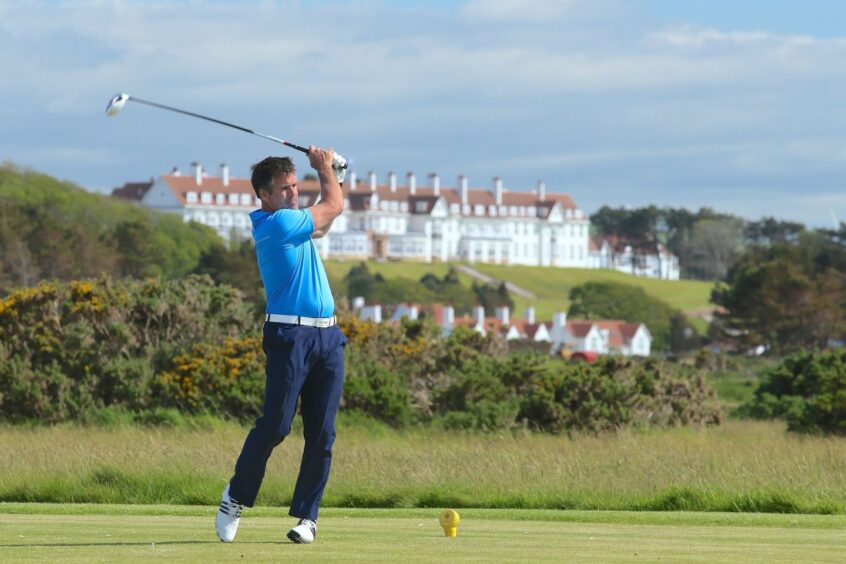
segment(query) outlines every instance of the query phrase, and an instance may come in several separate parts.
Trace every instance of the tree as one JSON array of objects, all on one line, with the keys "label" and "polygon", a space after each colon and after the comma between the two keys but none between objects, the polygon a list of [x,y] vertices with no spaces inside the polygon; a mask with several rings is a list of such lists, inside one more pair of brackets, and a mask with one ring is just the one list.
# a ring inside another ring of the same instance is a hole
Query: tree
[{"label": "tree", "polygon": [[228,248],[221,244],[214,245],[202,253],[192,274],[207,274],[217,283],[231,286],[238,289],[243,293],[244,299],[255,307],[256,311],[264,311],[266,299],[256,259],[254,246],[251,241],[245,240]]},{"label": "tree", "polygon": [[568,315],[575,318],[596,319],[617,319],[629,322],[638,322],[646,325],[653,337],[653,350],[666,350],[681,351],[698,344],[693,331],[683,313],[673,308],[661,300],[648,295],[642,288],[627,284],[612,282],[589,282],[572,288],[569,295],[571,303]]},{"label": "tree", "polygon": [[682,246],[684,256],[686,257],[685,264],[687,277],[714,280],[723,278],[740,250],[740,233],[742,228],[741,221],[734,219],[716,219],[699,221],[695,223],[688,243]]},{"label": "tree", "polygon": [[816,346],[826,346],[830,339],[843,339],[846,335],[846,247],[831,240],[820,232],[803,232],[795,242],[784,242],[769,246],[754,246],[738,258],[728,272],[725,283],[718,284],[712,293],[712,302],[722,307],[717,319],[729,335],[733,335],[741,345],[749,347],[762,345],[781,352]]},{"label": "tree", "polygon": [[767,217],[758,221],[748,223],[744,231],[745,238],[752,243],[757,244],[769,245],[773,244],[796,241],[801,233],[804,231],[804,225],[800,223],[778,220],[772,217]]}]

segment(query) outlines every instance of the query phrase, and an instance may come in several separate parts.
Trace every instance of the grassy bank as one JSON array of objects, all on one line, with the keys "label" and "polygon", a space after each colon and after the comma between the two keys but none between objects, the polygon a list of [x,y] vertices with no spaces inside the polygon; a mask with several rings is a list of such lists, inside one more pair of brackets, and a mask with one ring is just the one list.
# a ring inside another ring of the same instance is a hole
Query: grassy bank
[{"label": "grassy bank", "polygon": [[[788,436],[780,423],[730,422],[720,428],[630,432],[604,436],[577,436],[452,434],[433,430],[397,432],[374,425],[344,424],[340,430],[333,472],[323,505],[331,507],[461,507],[636,510],[753,511],[795,513],[846,513],[846,439]],[[0,501],[214,504],[230,474],[246,430],[230,423],[199,429],[180,429],[121,426],[109,429],[66,426],[43,428],[0,428]],[[293,488],[302,442],[297,432],[275,451],[259,501],[262,505],[287,505]]]},{"label": "grassy bank", "polygon": [[[705,310],[713,307],[709,302],[713,283],[687,280],[673,281],[640,278],[609,270],[492,265],[484,264],[473,264],[474,269],[497,279],[511,282],[534,293],[538,298],[534,300],[513,296],[517,310],[514,314],[521,315],[523,307],[530,305],[535,307],[538,320],[549,320],[555,311],[566,311],[569,307],[569,293],[572,287],[591,281],[609,281],[630,284],[643,288],[646,293],[663,300],[673,307],[689,312]],[[401,277],[416,280],[429,272],[441,277],[447,272],[449,265],[444,263],[382,262],[368,261],[368,269],[389,279]],[[324,264],[327,272],[334,280],[341,280],[356,262],[327,260]],[[473,283],[470,278],[463,274],[459,276],[464,284]]]}]

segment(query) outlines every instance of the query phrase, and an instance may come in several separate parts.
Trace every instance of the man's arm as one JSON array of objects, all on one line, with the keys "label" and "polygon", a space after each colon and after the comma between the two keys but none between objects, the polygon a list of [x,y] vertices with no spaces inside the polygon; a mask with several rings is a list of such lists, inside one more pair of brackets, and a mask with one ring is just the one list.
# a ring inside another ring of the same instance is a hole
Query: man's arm
[{"label": "man's arm", "polygon": [[329,229],[334,219],[343,212],[343,197],[340,185],[337,180],[332,165],[334,153],[331,149],[320,149],[310,145],[308,155],[311,166],[317,172],[321,187],[321,197],[320,202],[308,208],[311,214],[314,226],[312,237],[322,237]]},{"label": "man's arm", "polygon": [[324,237],[328,233],[332,225],[332,221],[328,225],[320,229],[316,229],[311,236],[312,239],[320,238]]}]

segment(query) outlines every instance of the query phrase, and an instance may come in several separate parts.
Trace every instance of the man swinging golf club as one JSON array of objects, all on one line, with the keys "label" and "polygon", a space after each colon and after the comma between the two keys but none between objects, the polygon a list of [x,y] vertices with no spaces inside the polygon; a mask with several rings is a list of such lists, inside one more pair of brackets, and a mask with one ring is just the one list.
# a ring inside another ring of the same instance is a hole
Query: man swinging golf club
[{"label": "man swinging golf club", "polygon": [[224,490],[216,520],[216,532],[222,542],[234,541],[243,507],[253,507],[265,473],[267,461],[273,449],[289,434],[297,403],[300,398],[305,444],[289,514],[300,520],[286,535],[294,543],[312,543],[316,535],[319,504],[329,475],[335,431],[334,424],[343,386],[345,337],[336,324],[333,299],[321,260],[311,239],[324,236],[343,209],[342,183],[345,170],[332,150],[310,146],[307,151],[310,164],[318,174],[321,187],[321,200],[305,210],[299,210],[296,170],[289,157],[268,157],[252,167],[251,183],[262,206],[250,214],[258,264],[265,289],[267,302],[262,346],[266,356],[266,389],[262,413],[247,436],[230,481]]}]

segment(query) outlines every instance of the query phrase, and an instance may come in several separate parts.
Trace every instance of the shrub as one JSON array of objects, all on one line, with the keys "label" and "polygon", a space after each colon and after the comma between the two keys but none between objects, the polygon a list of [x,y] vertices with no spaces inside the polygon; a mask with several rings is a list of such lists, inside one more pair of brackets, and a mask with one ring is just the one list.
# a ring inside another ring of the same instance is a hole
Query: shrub
[{"label": "shrub", "polygon": [[251,310],[235,289],[216,285],[206,276],[189,276],[180,280],[115,281],[107,277],[66,283],[46,282],[34,287],[15,289],[0,301],[0,412],[3,418],[11,421],[34,420],[49,422],[83,418],[86,411],[107,406],[121,406],[134,411],[155,406],[151,385],[156,374],[171,369],[172,359],[198,343],[218,343],[229,337],[243,334],[254,327]]},{"label": "shrub", "polygon": [[763,372],[760,385],[748,407],[749,414],[761,418],[785,418],[791,431],[846,435],[846,349],[832,352],[808,351],[799,352],[787,357],[778,365]]}]

